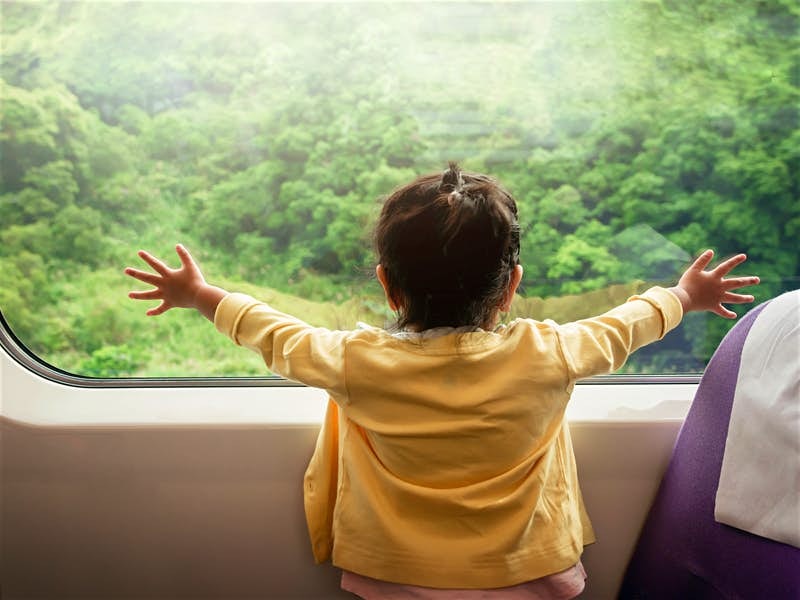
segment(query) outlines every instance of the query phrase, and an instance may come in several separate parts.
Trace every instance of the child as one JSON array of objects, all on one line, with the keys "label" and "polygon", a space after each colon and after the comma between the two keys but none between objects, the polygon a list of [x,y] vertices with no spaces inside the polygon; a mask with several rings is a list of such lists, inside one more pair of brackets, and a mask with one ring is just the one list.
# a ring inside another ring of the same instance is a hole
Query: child
[{"label": "child", "polygon": [[617,370],[634,350],[664,336],[688,311],[707,310],[732,319],[736,315],[721,304],[752,302],[753,298],[730,290],[758,283],[757,277],[724,278],[746,256],[739,254],[706,271],[714,253],[706,250],[670,289],[653,288],[598,317],[562,325],[523,319],[496,328],[499,312],[508,310],[522,276],[516,202],[489,176],[464,173],[452,162],[445,174],[424,176],[395,191],[385,202],[376,227],[377,275],[391,309],[398,313],[397,332],[368,328],[352,331],[332,331],[312,327],[251,298],[207,284],[185,247],[176,246],[182,264],[176,271],[143,250],[138,254],[156,273],[127,268],[125,273],[157,289],[129,293],[131,298],[162,301],[146,314],[159,315],[174,307],[195,308],[237,343],[259,351],[271,370],[293,380],[328,390],[331,402],[304,480],[305,510],[316,561],[331,559],[344,570],[341,586],[365,598],[572,598],[583,590],[585,574],[579,560],[584,546],[595,539],[583,506],[565,411],[575,380]]}]

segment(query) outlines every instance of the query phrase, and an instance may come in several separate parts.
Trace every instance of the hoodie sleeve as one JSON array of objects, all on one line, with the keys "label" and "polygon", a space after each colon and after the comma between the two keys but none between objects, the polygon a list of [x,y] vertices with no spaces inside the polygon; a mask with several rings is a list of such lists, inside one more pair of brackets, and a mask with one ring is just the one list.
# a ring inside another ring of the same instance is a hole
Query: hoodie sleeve
[{"label": "hoodie sleeve", "polygon": [[214,320],[215,327],[237,344],[251,349],[261,354],[267,367],[275,373],[308,386],[326,389],[333,395],[344,396],[346,388],[344,380],[345,341],[352,332],[331,330],[314,327],[296,318],[281,312],[245,294],[231,293],[224,298],[217,307]]},{"label": "hoodie sleeve", "polygon": [[654,287],[639,295],[633,296],[625,303],[599,316],[557,326],[559,342],[570,377],[574,380],[612,372],[620,368],[631,353],[643,346],[662,338],[682,320],[683,312],[679,299],[671,292],[663,288]]}]

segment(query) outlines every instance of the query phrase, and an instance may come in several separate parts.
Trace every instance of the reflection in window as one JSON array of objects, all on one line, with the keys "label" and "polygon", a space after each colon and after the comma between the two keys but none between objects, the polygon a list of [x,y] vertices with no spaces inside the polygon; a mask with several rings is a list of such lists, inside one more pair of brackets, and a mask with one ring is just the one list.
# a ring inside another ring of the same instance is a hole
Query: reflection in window
[{"label": "reflection in window", "polygon": [[[797,13],[788,2],[606,3],[324,3],[4,3],[2,26],[2,183],[0,207],[0,307],[16,333],[36,354],[62,369],[91,376],[263,375],[259,358],[234,347],[199,318],[189,313],[148,320],[125,294],[131,284],[120,272],[141,246],[168,256],[177,240],[190,247],[212,282],[255,295],[320,326],[351,327],[358,319],[380,325],[392,318],[373,282],[369,230],[381,196],[420,173],[441,170],[449,159],[498,177],[518,198],[523,226],[524,292],[509,315],[568,320],[599,312],[651,283],[670,282],[697,251],[713,246],[721,256],[742,250],[750,254],[749,270],[762,276],[759,301],[798,285],[798,163]],[[694,313],[661,344],[638,352],[624,370],[635,373],[698,372],[731,323]]]}]

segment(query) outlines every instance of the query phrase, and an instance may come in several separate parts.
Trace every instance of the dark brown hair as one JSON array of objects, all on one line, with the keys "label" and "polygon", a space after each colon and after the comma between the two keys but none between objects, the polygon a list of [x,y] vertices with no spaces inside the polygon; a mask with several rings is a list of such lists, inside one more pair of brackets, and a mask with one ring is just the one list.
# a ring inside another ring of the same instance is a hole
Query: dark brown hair
[{"label": "dark brown hair", "polygon": [[519,231],[516,202],[496,181],[485,175],[462,172],[456,163],[451,163],[443,174],[425,175],[394,191],[385,201],[375,230],[374,241],[379,261],[385,272],[390,296],[401,305],[398,323],[400,328],[410,325],[425,329],[441,326],[483,326],[490,320],[502,299],[519,258]]}]

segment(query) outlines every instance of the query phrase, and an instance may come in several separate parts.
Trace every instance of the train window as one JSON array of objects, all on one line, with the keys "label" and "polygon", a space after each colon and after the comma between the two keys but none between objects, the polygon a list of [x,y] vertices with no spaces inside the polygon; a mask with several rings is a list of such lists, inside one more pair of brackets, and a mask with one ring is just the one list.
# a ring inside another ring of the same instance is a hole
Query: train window
[{"label": "train window", "polygon": [[[441,170],[449,159],[498,177],[519,200],[522,225],[523,290],[509,315],[568,320],[599,312],[652,283],[670,282],[699,250],[713,246],[721,256],[744,250],[751,258],[746,270],[761,275],[757,301],[797,286],[800,225],[797,42],[798,14],[791,1],[776,2],[496,3],[4,2],[2,25],[2,104],[0,218],[0,309],[16,338],[43,361],[73,375],[104,378],[256,376],[266,374],[258,358],[233,346],[197,315],[176,311],[151,320],[125,294],[133,285],[122,273],[141,247],[168,257],[177,241],[190,248],[213,283],[252,294],[319,326],[351,327],[359,320],[381,325],[392,318],[373,279],[369,231],[381,196],[420,173]],[[629,376],[699,373],[731,322],[694,313],[667,339],[634,355],[622,373]]]}]

